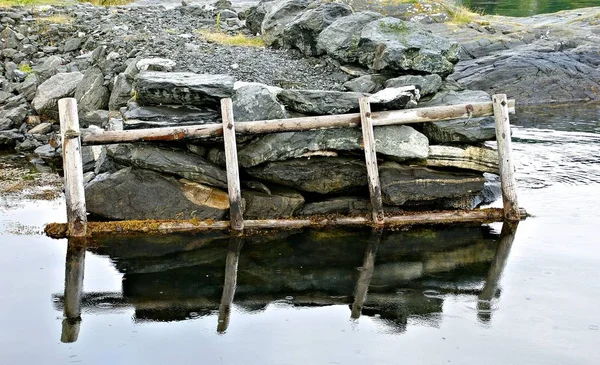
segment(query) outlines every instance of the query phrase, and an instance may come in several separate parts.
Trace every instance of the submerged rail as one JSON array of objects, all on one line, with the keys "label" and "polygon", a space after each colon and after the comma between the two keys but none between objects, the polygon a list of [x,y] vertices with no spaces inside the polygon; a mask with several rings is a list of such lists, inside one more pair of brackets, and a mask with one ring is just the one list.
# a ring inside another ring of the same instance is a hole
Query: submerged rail
[{"label": "submerged rail", "polygon": [[[80,237],[95,233],[148,232],[160,233],[217,229],[229,229],[238,233],[246,229],[320,227],[329,225],[344,226],[369,225],[380,227],[397,225],[444,224],[472,222],[517,221],[525,217],[526,213],[518,207],[513,165],[511,157],[511,144],[509,114],[515,111],[515,101],[507,99],[505,94],[493,95],[493,102],[455,105],[371,113],[368,98],[360,98],[360,113],[247,122],[235,124],[231,99],[221,99],[222,124],[209,124],[196,126],[117,131],[80,135],[76,101],[72,98],[59,100],[59,110],[63,143],[63,164],[65,172],[65,193],[67,205],[67,225],[56,224],[47,226],[47,233],[57,236]],[[167,141],[215,136],[223,136],[225,148],[228,192],[230,205],[230,221],[136,221],[134,225],[121,222],[87,223],[81,152],[82,145],[94,145],[148,141]],[[371,218],[361,217],[352,217],[297,219],[244,220],[237,157],[236,134],[254,134],[350,127],[361,127],[362,131],[372,212]],[[488,116],[494,115],[495,119],[503,202],[503,209],[495,209],[464,211],[444,211],[413,213],[396,216],[386,216],[383,209],[373,130],[373,126],[409,124]]]}]

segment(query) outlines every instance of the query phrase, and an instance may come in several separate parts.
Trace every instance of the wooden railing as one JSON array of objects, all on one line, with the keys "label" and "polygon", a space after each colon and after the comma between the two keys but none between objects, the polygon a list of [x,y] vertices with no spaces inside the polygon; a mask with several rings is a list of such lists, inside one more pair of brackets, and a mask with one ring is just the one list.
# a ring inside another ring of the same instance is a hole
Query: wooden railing
[{"label": "wooden railing", "polygon": [[[123,223],[115,222],[95,226],[93,222],[87,222],[81,153],[81,146],[147,141],[170,141],[193,137],[197,138],[220,136],[224,138],[227,178],[230,207],[230,221],[209,221],[201,222],[177,221],[159,222],[157,231],[164,232],[231,228],[235,232],[240,232],[247,228],[281,228],[334,225],[372,225],[380,227],[387,225],[412,225],[422,223],[486,222],[503,220],[518,221],[527,214],[518,206],[513,164],[511,158],[511,141],[509,113],[514,113],[515,101],[507,99],[505,94],[493,95],[493,102],[432,107],[393,111],[371,112],[368,98],[360,98],[360,113],[258,121],[235,124],[231,99],[221,99],[222,124],[210,124],[193,126],[117,131],[108,131],[80,136],[76,99],[70,98],[59,100],[59,109],[63,147],[63,158],[67,212],[68,236],[79,237],[88,235],[88,226],[94,226],[95,233],[110,233]],[[362,131],[372,211],[372,218],[356,217],[297,219],[244,220],[243,215],[236,140],[236,134],[258,134],[319,129],[360,127]],[[503,209],[425,212],[398,216],[386,217],[383,208],[376,156],[376,147],[373,130],[373,126],[410,124],[494,115],[495,119],[503,203]],[[141,228],[142,233],[149,230]]]}]

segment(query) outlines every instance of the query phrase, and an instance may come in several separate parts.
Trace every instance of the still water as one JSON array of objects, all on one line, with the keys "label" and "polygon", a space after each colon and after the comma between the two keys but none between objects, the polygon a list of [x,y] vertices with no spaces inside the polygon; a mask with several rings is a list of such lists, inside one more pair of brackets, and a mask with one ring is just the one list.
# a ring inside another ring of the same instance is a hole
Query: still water
[{"label": "still water", "polygon": [[[152,364],[200,362],[208,364],[565,364],[600,364],[600,245],[600,107],[572,107],[523,109],[513,118],[520,204],[535,216],[514,227],[504,226],[426,228],[377,234],[366,231],[294,231],[233,241],[217,233],[199,236],[174,235],[160,241],[149,237],[97,239],[86,249],[64,240],[53,240],[33,233],[49,221],[65,221],[64,205],[60,199],[47,201],[3,196],[0,201],[0,364]],[[76,317],[81,310],[81,320],[64,319],[64,313]]]},{"label": "still water", "polygon": [[546,13],[551,13],[563,10],[575,9],[596,6],[600,6],[600,0],[457,0],[457,2],[476,10],[482,11],[486,14],[491,14],[522,17]]}]

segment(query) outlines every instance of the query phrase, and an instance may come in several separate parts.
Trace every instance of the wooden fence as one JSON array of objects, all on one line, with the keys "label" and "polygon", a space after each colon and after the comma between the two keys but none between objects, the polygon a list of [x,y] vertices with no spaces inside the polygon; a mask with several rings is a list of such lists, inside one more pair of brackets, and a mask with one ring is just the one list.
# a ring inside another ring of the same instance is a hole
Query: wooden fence
[{"label": "wooden fence", "polygon": [[[312,227],[320,227],[330,225],[372,225],[378,228],[393,225],[442,224],[469,222],[516,221],[525,218],[526,212],[518,207],[513,164],[511,158],[511,141],[509,113],[514,113],[515,101],[507,99],[505,94],[493,95],[492,102],[421,108],[395,111],[371,112],[368,97],[359,99],[360,113],[272,120],[265,120],[235,124],[231,99],[221,99],[222,124],[210,124],[193,126],[117,131],[109,131],[81,136],[79,126],[76,100],[72,98],[61,99],[58,103],[63,144],[63,159],[67,213],[67,226],[57,224],[49,231],[64,232],[71,237],[83,237],[92,233],[110,233],[121,232],[126,224],[122,222],[87,222],[81,151],[82,145],[96,145],[146,141],[170,141],[193,137],[207,137],[222,136],[224,140],[228,189],[230,208],[230,221],[158,221],[137,222],[134,231],[147,232],[198,231],[209,229],[230,229],[237,234],[245,229]],[[360,127],[362,131],[372,212],[372,217],[353,217],[293,219],[244,220],[243,215],[236,140],[236,134],[258,134],[319,129]],[[383,207],[376,155],[376,147],[373,130],[373,126],[408,124],[445,121],[455,119],[488,116],[495,116],[503,205],[503,209],[486,209],[463,211],[418,212],[396,216],[386,216]]]}]

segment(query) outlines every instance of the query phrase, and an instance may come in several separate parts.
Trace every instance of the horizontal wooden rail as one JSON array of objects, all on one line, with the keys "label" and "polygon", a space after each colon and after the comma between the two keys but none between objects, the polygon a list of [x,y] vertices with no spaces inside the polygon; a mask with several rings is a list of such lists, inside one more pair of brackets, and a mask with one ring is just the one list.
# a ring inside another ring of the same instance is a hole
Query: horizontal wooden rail
[{"label": "horizontal wooden rail", "polygon": [[[88,235],[123,234],[133,234],[138,233],[153,234],[179,232],[199,232],[209,230],[227,230],[231,228],[230,221],[181,221],[171,220],[159,221],[146,220],[138,221],[88,222]],[[503,208],[489,208],[480,210],[464,211],[441,211],[408,213],[404,215],[386,217],[384,225],[389,227],[423,225],[458,224],[463,223],[487,223],[503,221]],[[251,220],[244,220],[244,229],[287,229],[309,227],[318,228],[330,226],[368,226],[373,225],[372,217],[364,216],[354,217],[319,217],[283,219]],[[48,236],[56,238],[63,238],[68,236],[67,223],[51,223],[46,226],[45,231]],[[527,213],[521,209],[520,219],[525,219]]]},{"label": "horizontal wooden rail", "polygon": [[[373,126],[410,124],[417,123],[443,121],[455,119],[475,117],[494,116],[493,102],[484,103],[462,104],[420,108],[392,111],[375,112],[371,114]],[[117,131],[107,131],[82,136],[82,145],[96,145],[148,141],[167,141],[178,140],[192,137],[197,138],[203,138],[219,136],[223,134],[222,123],[209,124],[185,127],[172,127]],[[269,133],[350,127],[359,127],[361,122],[360,113],[305,117],[284,119],[266,120],[238,123],[236,127],[236,134],[260,134]],[[515,113],[515,100],[508,100],[508,108],[510,113]]]}]

